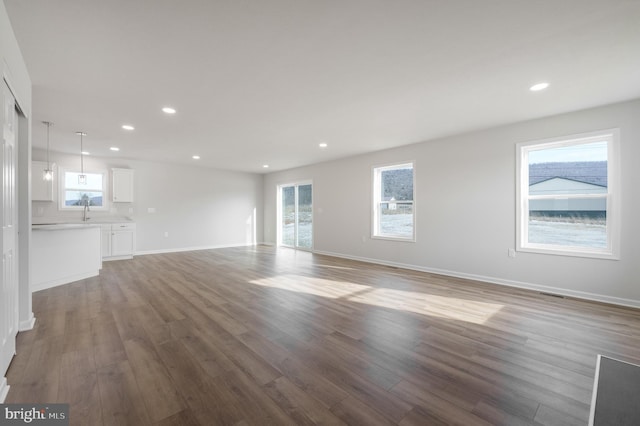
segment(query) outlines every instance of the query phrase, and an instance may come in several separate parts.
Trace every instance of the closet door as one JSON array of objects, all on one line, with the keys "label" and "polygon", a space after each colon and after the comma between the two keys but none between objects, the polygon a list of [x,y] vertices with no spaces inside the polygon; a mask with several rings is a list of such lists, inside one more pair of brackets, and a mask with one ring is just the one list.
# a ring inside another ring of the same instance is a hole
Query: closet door
[{"label": "closet door", "polygon": [[[2,82],[2,168],[1,183],[2,197],[2,270],[0,274],[2,280],[0,298],[0,374],[4,376],[15,353],[15,344],[18,327],[18,290],[17,263],[16,188],[16,162],[17,116],[15,108],[15,101],[5,82]],[[6,389],[6,383],[0,383],[0,400],[3,396],[2,389]]]}]

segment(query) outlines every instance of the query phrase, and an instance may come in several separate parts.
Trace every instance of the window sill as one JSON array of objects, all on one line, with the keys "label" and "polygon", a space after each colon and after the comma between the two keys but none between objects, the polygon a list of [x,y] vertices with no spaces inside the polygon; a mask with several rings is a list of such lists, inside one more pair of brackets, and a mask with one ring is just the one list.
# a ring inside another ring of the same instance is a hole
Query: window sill
[{"label": "window sill", "polygon": [[402,242],[406,242],[415,243],[416,241],[415,237],[413,237],[407,238],[403,237],[383,236],[373,235],[372,234],[371,239],[384,240]]},{"label": "window sill", "polygon": [[515,249],[519,252],[543,254],[547,254],[559,256],[579,257],[586,258],[591,258],[609,260],[620,260],[620,255],[610,252],[596,251],[585,249],[584,250],[578,249],[562,249],[540,246],[541,247],[533,246],[527,246]]}]

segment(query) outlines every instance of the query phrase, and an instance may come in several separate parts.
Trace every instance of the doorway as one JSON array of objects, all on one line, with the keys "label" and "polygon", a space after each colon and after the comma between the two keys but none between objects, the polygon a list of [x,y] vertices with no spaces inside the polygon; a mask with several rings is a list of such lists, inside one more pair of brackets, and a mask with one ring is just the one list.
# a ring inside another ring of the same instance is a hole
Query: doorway
[{"label": "doorway", "polygon": [[312,185],[309,181],[304,183],[281,185],[278,190],[279,208],[278,245],[299,249],[310,250],[313,248],[313,204]]}]

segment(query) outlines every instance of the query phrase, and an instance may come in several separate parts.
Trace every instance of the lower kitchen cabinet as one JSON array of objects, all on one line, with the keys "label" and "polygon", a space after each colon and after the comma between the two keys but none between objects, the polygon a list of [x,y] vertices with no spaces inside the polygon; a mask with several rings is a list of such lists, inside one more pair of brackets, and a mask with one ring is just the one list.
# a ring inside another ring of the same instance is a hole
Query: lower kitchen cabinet
[{"label": "lower kitchen cabinet", "polygon": [[102,257],[105,261],[110,260],[131,259],[135,251],[135,239],[136,225],[133,223],[116,223],[112,224],[102,224]]}]

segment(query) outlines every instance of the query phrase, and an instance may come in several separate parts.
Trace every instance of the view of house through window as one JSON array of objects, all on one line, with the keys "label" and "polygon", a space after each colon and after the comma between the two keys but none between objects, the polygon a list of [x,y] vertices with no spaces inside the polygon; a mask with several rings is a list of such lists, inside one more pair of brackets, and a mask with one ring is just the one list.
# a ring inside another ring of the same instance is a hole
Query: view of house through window
[{"label": "view of house through window", "polygon": [[86,200],[90,207],[95,207],[99,208],[104,207],[104,177],[102,173],[84,173],[86,176],[86,184],[80,184],[78,181],[79,172],[69,171],[64,171],[64,186],[61,191],[62,195],[61,199],[60,208],[67,209],[82,208]]},{"label": "view of house through window", "polygon": [[313,247],[312,193],[312,184],[292,184],[280,186],[280,244],[285,246],[308,249]]},{"label": "view of house through window", "polygon": [[613,138],[612,133],[553,142],[525,145],[521,147],[521,209],[519,217],[520,225],[521,248],[535,248],[581,252],[602,253],[610,253],[612,249],[612,221],[610,200],[615,186],[610,178],[611,158]]},{"label": "view of house through window", "polygon": [[375,167],[373,173],[374,188],[373,225],[373,236],[398,239],[415,240],[414,213],[414,171],[413,162],[388,166]]}]

